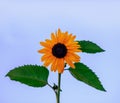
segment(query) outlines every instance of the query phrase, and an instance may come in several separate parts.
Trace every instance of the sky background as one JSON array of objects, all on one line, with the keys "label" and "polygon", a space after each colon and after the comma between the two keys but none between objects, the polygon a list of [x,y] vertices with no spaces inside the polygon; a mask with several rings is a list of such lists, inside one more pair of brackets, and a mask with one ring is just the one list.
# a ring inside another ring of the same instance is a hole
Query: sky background
[{"label": "sky background", "polygon": [[[0,103],[56,103],[54,92],[47,86],[42,88],[34,88],[11,80],[5,76],[7,72],[15,67],[26,64],[35,64],[42,65],[42,62],[40,62],[41,55],[37,53],[37,50],[41,49],[41,46],[39,44],[40,41],[44,41],[46,38],[50,38],[51,32],[55,32],[59,27],[63,31],[67,31],[77,36],[76,40],[89,40],[96,43],[107,51],[103,53],[94,54],[90,54],[80,53],[81,58],[81,62],[85,64],[93,70],[98,76],[103,85],[107,92],[99,91],[83,83],[78,81],[72,77],[68,71],[65,71],[62,75],[62,84],[61,89],[62,87],[61,98],[61,103],[120,103],[120,76],[119,78],[120,72],[119,63],[120,53],[120,47],[119,49],[120,41],[120,1],[114,0],[65,0],[60,1],[56,0],[46,0],[42,1],[38,0],[0,0]],[[54,82],[57,83],[57,73],[50,72],[49,83],[50,81],[51,86]]]}]

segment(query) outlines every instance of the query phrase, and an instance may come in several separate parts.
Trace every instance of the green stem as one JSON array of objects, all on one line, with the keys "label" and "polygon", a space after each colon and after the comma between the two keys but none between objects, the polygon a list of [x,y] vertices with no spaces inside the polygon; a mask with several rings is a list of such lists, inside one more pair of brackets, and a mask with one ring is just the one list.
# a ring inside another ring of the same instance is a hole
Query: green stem
[{"label": "green stem", "polygon": [[61,86],[60,88],[61,84],[61,73],[58,73],[58,88],[54,89],[48,82],[47,84],[54,92],[56,96],[56,103],[60,103],[60,94],[61,88],[60,90]]},{"label": "green stem", "polygon": [[57,98],[57,93],[49,83],[46,84],[54,91],[54,92],[56,96],[56,100]]},{"label": "green stem", "polygon": [[60,91],[61,79],[61,73],[58,73],[58,90],[56,98],[57,96],[57,103],[60,103]]}]

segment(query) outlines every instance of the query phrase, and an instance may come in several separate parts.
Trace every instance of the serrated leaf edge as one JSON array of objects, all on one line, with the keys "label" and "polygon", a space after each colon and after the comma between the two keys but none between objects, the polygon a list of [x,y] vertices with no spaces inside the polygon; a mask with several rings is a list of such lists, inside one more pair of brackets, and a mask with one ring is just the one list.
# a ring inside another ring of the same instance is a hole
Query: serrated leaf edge
[{"label": "serrated leaf edge", "polygon": [[[107,50],[102,49],[100,46],[93,42],[88,40],[82,40],[78,41],[77,39],[77,41],[80,46],[79,42],[85,42],[83,41],[88,42],[89,42],[94,44],[100,48],[101,50],[102,51],[92,52],[88,52],[82,51],[82,50],[81,46],[79,49],[84,53],[93,54],[104,52]],[[87,50],[87,49],[86,48],[86,50]]]},{"label": "serrated leaf edge", "polygon": [[[6,77],[8,77],[12,80],[18,82],[22,84],[23,84],[25,83],[21,82],[17,80],[12,79],[9,75],[9,73],[15,69],[20,68],[26,66],[37,66],[46,68],[46,70],[48,70],[45,66],[41,66],[36,64],[32,65],[33,64],[27,64],[20,66],[16,67],[8,72],[5,76]],[[47,85],[48,83],[49,82],[45,82],[35,78],[33,78],[37,81],[42,82]],[[38,87],[36,86],[31,86],[33,87]],[[25,77],[23,78],[27,78],[29,77]],[[49,76],[49,71],[48,74]],[[29,84],[25,84],[26,85],[27,85]],[[17,77],[19,77],[18,75]],[[32,79],[32,78],[31,77],[31,79]],[[30,86],[32,85],[29,85]]]},{"label": "serrated leaf edge", "polygon": [[[101,85],[103,89],[102,90],[95,87],[93,88],[97,88],[95,89],[100,90],[106,92],[106,91],[103,86],[98,76],[95,74],[96,73],[92,71],[88,66],[82,63],[80,64],[82,64],[88,68],[89,68],[89,70],[93,73],[94,73],[94,74],[97,78],[100,83],[100,85]],[[89,87],[90,85],[81,80],[78,80],[79,79],[75,78],[76,76],[71,72],[70,72],[74,78],[77,80],[82,82],[88,85]],[[70,67],[68,70],[70,71],[70,69],[74,69],[73,70],[75,69]],[[91,87],[93,87],[92,85]],[[75,66],[75,63],[74,64]],[[76,73],[77,73],[77,72],[76,71]],[[79,75],[79,74],[78,73],[78,75]],[[73,75],[74,75],[75,76],[73,76]]]}]

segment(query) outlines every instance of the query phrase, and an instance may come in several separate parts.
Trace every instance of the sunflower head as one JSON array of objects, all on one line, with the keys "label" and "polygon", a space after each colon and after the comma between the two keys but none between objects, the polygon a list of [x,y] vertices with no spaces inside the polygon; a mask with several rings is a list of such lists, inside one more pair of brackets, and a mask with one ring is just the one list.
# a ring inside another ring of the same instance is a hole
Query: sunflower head
[{"label": "sunflower head", "polygon": [[80,46],[77,41],[75,41],[76,36],[71,34],[68,34],[68,32],[61,32],[61,31],[59,28],[58,31],[55,33],[51,33],[51,39],[46,39],[45,42],[40,42],[40,43],[44,48],[43,47],[40,51],[39,49],[38,52],[43,54],[42,58],[41,56],[41,61],[44,62],[44,66],[46,66],[46,67],[50,65],[51,65],[51,71],[58,71],[58,73],[63,73],[64,69],[64,66],[66,62],[70,67],[75,68],[74,63],[74,62],[78,62],[80,61],[80,57],[75,53],[77,52],[81,52],[80,47]]}]

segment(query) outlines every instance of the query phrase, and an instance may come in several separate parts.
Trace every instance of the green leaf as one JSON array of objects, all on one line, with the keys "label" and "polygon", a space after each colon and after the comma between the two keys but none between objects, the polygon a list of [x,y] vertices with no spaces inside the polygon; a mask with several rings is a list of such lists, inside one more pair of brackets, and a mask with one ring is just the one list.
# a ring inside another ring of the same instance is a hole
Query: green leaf
[{"label": "green leaf", "polygon": [[19,81],[20,82],[33,87],[42,87],[46,85],[47,84],[47,80],[48,78],[49,72],[46,68],[42,66],[32,65],[23,65],[25,66],[21,66],[14,69],[8,72],[8,74],[6,76],[10,77],[11,80]]},{"label": "green leaf", "polygon": [[106,50],[104,50],[96,44],[90,41],[86,41],[85,40],[81,41],[78,41],[79,44],[81,48],[79,49],[83,51],[81,52],[91,53],[95,53],[104,52]]},{"label": "green leaf", "polygon": [[93,70],[91,70],[85,65],[81,63],[75,63],[75,69],[74,69],[70,67],[69,70],[73,77],[80,81],[81,81],[89,85],[90,86],[91,86],[97,89],[102,91],[106,91],[99,80],[99,79],[94,72],[91,71]]}]

